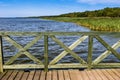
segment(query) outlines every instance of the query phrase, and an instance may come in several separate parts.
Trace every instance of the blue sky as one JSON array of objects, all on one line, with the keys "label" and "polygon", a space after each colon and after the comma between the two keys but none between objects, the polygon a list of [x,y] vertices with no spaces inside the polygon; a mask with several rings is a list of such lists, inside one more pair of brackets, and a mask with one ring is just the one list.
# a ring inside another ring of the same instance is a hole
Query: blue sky
[{"label": "blue sky", "polygon": [[37,16],[52,15],[56,15],[72,12],[79,12],[88,10],[92,10],[101,9],[107,7],[120,7],[120,0],[0,0],[0,17],[16,17],[33,16]]}]

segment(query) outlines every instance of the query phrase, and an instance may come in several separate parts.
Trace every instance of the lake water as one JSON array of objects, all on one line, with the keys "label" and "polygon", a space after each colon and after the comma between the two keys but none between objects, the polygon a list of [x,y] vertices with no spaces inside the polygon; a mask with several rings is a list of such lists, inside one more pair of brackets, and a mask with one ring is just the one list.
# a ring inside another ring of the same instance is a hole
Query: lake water
[{"label": "lake water", "polygon": [[[14,18],[7,18],[5,19],[0,19],[0,31],[7,31],[24,32],[29,32],[27,31],[34,32],[68,32],[81,32],[90,31],[90,30],[84,27],[76,25],[77,24],[72,23],[58,22],[50,20],[36,19],[30,19]],[[28,50],[31,54],[37,57],[38,59],[43,60],[44,56],[43,58],[44,48],[43,49],[44,43],[42,38],[41,40],[40,40],[30,48]],[[18,52],[19,50],[17,49],[12,45],[3,39],[3,43],[4,61],[6,61],[12,56]],[[60,54],[63,50],[63,49],[49,38],[49,60],[51,60],[56,56]],[[79,55],[84,59],[86,60],[87,59],[88,49],[88,40],[86,40],[76,48],[73,51],[77,53]],[[100,54],[106,50],[97,40],[94,40],[93,55],[93,59],[94,59],[100,55]],[[16,36],[12,36],[10,37],[18,42],[16,43],[22,44],[20,45],[24,46],[32,40],[35,38],[32,36],[26,36],[22,37]],[[57,38],[58,38],[68,46],[70,45],[80,37],[81,36],[57,36]],[[119,34],[112,34],[108,36],[108,35],[101,36],[105,41],[111,45],[113,45],[113,43],[117,42],[120,38],[118,35]],[[33,62],[24,56],[21,56],[21,57],[17,59],[15,63],[27,63],[25,62],[33,63]],[[73,58],[70,56],[72,55],[67,55],[59,62],[78,62]],[[114,61],[120,62],[112,55],[111,55],[104,60],[102,61],[109,62],[116,62]],[[120,53],[120,49],[116,49],[118,50],[116,51]]]}]

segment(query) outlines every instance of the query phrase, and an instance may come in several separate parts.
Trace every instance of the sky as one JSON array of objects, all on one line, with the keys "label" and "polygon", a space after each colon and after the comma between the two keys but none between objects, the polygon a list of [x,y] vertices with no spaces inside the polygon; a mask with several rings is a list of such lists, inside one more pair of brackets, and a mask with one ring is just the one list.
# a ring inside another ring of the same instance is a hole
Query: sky
[{"label": "sky", "polygon": [[95,10],[102,9],[106,7],[120,7],[120,0],[0,0],[0,17],[20,17],[37,16],[43,16],[52,15],[56,15],[72,12],[82,12],[88,10]]}]

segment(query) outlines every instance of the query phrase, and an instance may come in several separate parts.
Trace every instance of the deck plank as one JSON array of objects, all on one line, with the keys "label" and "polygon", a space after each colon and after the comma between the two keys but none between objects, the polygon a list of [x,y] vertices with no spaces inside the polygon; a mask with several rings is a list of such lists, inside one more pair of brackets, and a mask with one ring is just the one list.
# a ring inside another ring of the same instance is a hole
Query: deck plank
[{"label": "deck plank", "polygon": [[7,72],[6,75],[0,80],[8,80],[9,76],[11,75],[13,71],[11,70]]},{"label": "deck plank", "polygon": [[120,80],[120,78],[111,70],[105,70],[116,80]]},{"label": "deck plank", "polygon": [[14,79],[16,76],[18,72],[17,70],[14,70],[8,79],[9,80],[14,80]]},{"label": "deck plank", "polygon": [[112,69],[112,70],[120,79],[120,74],[116,69]]},{"label": "deck plank", "polygon": [[50,71],[48,72],[47,73],[46,80],[52,80],[52,72]]},{"label": "deck plank", "polygon": [[1,80],[3,76],[6,76],[4,75],[8,72],[6,71],[2,73],[0,73],[0,80]]},{"label": "deck plank", "polygon": [[81,71],[82,79],[85,80],[89,80],[88,74],[87,76],[85,72],[86,71]]},{"label": "deck plank", "polygon": [[92,73],[95,78],[96,76],[96,80],[104,80],[99,76],[98,72],[97,74],[95,70],[91,70]]},{"label": "deck plank", "polygon": [[96,70],[95,70],[98,75],[103,79],[101,80],[110,80],[100,71],[103,71],[98,69]]},{"label": "deck plank", "polygon": [[64,70],[63,73],[64,71],[64,79],[66,80],[70,80],[70,76],[68,70]]},{"label": "deck plank", "polygon": [[[83,80],[83,79],[81,71],[77,70],[75,71],[76,75],[75,73],[77,80]],[[74,74],[73,73],[73,75],[74,75]]]},{"label": "deck plank", "polygon": [[35,70],[30,72],[27,80],[33,80],[35,72]]},{"label": "deck plank", "polygon": [[78,77],[78,71],[80,70],[69,70],[70,78],[72,80],[79,80]]},{"label": "deck plank", "polygon": [[58,70],[58,80],[64,80],[63,70]]},{"label": "deck plank", "polygon": [[79,71],[78,74],[78,79],[80,80],[84,80],[82,74],[83,71]]},{"label": "deck plank", "polygon": [[106,71],[108,70],[101,70],[106,77],[110,80],[116,80]]},{"label": "deck plank", "polygon": [[41,75],[41,71],[40,70],[36,70],[33,80],[39,80]]},{"label": "deck plank", "polygon": [[[89,78],[89,80],[97,80],[96,76],[94,76],[94,74],[93,74],[94,72],[92,72],[92,70],[89,70],[87,71],[87,70],[85,70],[86,74],[88,75]],[[94,76],[94,77],[93,77]]]},{"label": "deck plank", "polygon": [[46,78],[46,72],[42,71],[41,73],[40,80],[45,80]]},{"label": "deck plank", "polygon": [[25,71],[19,71],[14,80],[20,80],[24,72]]},{"label": "deck plank", "polygon": [[30,72],[24,72],[23,76],[22,76],[21,80],[27,80],[29,73]]},{"label": "deck plank", "polygon": [[76,70],[50,70],[49,72],[45,72],[40,70],[31,71],[29,72],[25,72],[21,70],[17,71],[18,70],[9,70],[5,72],[0,74],[0,80],[120,80],[120,69],[95,69],[91,70],[88,70],[90,71],[86,70],[82,71]]},{"label": "deck plank", "polygon": [[58,74],[57,70],[53,70],[52,73],[52,80],[58,80]]},{"label": "deck plank", "polygon": [[117,70],[120,74],[120,69],[116,69],[116,72]]}]

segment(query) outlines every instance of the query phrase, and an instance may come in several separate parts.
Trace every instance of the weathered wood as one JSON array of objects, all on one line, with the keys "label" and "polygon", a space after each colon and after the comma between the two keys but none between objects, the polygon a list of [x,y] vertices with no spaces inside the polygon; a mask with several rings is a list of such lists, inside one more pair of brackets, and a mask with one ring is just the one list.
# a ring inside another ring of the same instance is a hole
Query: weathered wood
[{"label": "weathered wood", "polygon": [[[108,50],[103,53],[92,62],[92,64],[97,64],[103,60],[104,59],[111,54],[111,51]],[[119,41],[115,43],[112,47],[112,48],[116,50],[117,49],[120,47],[120,39]]]},{"label": "weathered wood", "polygon": [[18,72],[19,71],[15,70],[13,72],[7,80],[14,80],[14,79],[16,76]]},{"label": "weathered wood", "polygon": [[66,80],[70,80],[70,78],[69,71],[67,70],[62,71],[64,72],[64,79]]},{"label": "weathered wood", "polygon": [[21,80],[27,80],[29,73],[30,72],[24,72],[23,76],[22,76]]},{"label": "weathered wood", "polygon": [[84,34],[85,35],[96,35],[109,34],[120,34],[120,32],[106,32],[102,31],[104,32],[100,31],[102,32],[97,31],[85,32],[4,32],[0,31],[0,35],[8,35],[21,36],[31,36],[42,35],[40,34],[45,35],[49,35],[47,36],[52,35],[58,35],[60,36],[63,35],[65,36],[72,35],[70,36],[75,35],[79,36]]},{"label": "weathered wood", "polygon": [[[87,36],[83,36],[77,40],[67,48],[71,49],[69,50],[73,50],[75,48],[86,39],[89,37]],[[50,65],[52,65],[56,63],[61,59],[69,53],[66,51],[64,51],[61,53],[50,62]]]},{"label": "weathered wood", "polygon": [[115,74],[116,75],[120,78],[120,72],[119,72],[115,69],[111,69]]},{"label": "weathered wood", "polygon": [[81,73],[82,77],[83,80],[89,80],[89,78],[87,74],[83,71],[79,72]]},{"label": "weathered wood", "polygon": [[19,44],[8,36],[5,36],[4,39],[11,43],[13,45],[21,51],[17,53],[19,54],[17,54],[11,58],[10,59],[9,61],[4,64],[10,64],[14,62],[14,60],[22,54],[24,54],[35,62],[40,63],[38,64],[43,64],[43,63],[32,55],[27,51],[25,50],[27,49],[25,49]]},{"label": "weathered wood", "polygon": [[119,80],[120,78],[120,77],[115,74],[112,70],[107,69],[106,71],[111,75],[109,76],[112,76],[115,80]]},{"label": "weathered wood", "polygon": [[0,35],[6,36],[7,35],[20,36],[33,36],[40,35],[42,33],[36,32],[6,32],[8,31],[4,32],[0,31]]},{"label": "weathered wood", "polygon": [[87,64],[83,64],[75,63],[61,63],[63,64],[50,65],[48,65],[48,68],[87,68],[89,66]]},{"label": "weathered wood", "polygon": [[89,80],[97,80],[97,77],[95,75],[93,78],[94,73],[93,75],[92,70],[86,70],[84,71],[89,78]]},{"label": "weathered wood", "polygon": [[2,36],[0,36],[0,72],[3,72],[3,54],[2,41]]},{"label": "weathered wood", "polygon": [[[4,65],[1,56],[2,58],[2,52],[0,52],[0,70],[2,73],[1,69],[22,69],[29,68],[27,69],[34,68],[41,68],[46,70],[44,71],[48,71],[48,68],[89,68],[87,69],[96,68],[111,68],[113,67],[120,68],[120,63],[98,63],[100,62],[105,58],[112,53],[116,57],[119,59],[120,59],[120,54],[116,51],[114,51],[120,47],[120,40],[111,47],[99,36],[105,33],[105,34],[109,34],[111,33],[101,32],[0,32],[0,36],[3,36],[3,38],[16,47],[19,51],[16,55],[10,58],[8,62]],[[65,50],[61,53],[48,64],[48,36],[50,36],[54,42],[55,42],[61,46],[61,47]],[[27,50],[36,43],[42,38],[43,35],[45,40],[44,45],[44,63],[40,60],[38,59],[30,53]],[[87,62],[78,55],[75,52],[71,51],[75,48],[89,36],[88,49],[88,57]],[[103,53],[92,62],[92,53],[93,37],[95,37],[101,44],[107,48],[107,49],[108,50]],[[24,47],[17,43],[16,41],[9,37],[10,36],[17,36],[15,35],[20,36],[36,36],[33,40]],[[72,35],[79,36],[84,35],[72,44],[69,47],[65,45],[65,44],[55,37],[56,36],[70,36]],[[24,54],[25,55],[32,60],[38,64],[19,64],[9,65],[12,63],[19,57]],[[79,61],[79,63],[59,64],[55,64],[59,61],[68,54],[71,54],[73,58],[74,58]],[[2,64],[3,68],[1,66]],[[1,47],[1,43],[0,45]],[[1,49],[0,51],[2,51]],[[2,37],[1,38],[2,40]]]},{"label": "weathered wood", "polygon": [[88,69],[91,69],[92,67],[92,59],[93,47],[93,36],[90,35],[89,37],[88,46],[88,60],[87,58],[88,65]]},{"label": "weathered wood", "polygon": [[60,80],[64,80],[63,70],[58,70],[58,79]]},{"label": "weathered wood", "polygon": [[4,73],[0,73],[0,80],[6,75],[7,71],[2,72]]},{"label": "weathered wood", "polygon": [[118,58],[119,60],[120,58],[120,54],[116,51],[110,46],[99,36],[95,36],[96,39],[104,45],[104,47],[105,47],[114,54],[114,56]]},{"label": "weathered wood", "polygon": [[34,79],[32,80],[40,80],[41,72],[40,70],[36,70],[36,72],[34,76]]},{"label": "weathered wood", "polygon": [[16,80],[20,80],[21,79],[24,72],[25,71],[19,71],[15,78],[13,79]]},{"label": "weathered wood", "polygon": [[96,80],[103,80],[95,70],[91,70],[87,72],[89,72],[90,73],[91,71],[91,77],[92,76],[94,76]]},{"label": "weathered wood", "polygon": [[22,53],[27,56],[29,58],[35,62],[40,65],[43,65],[43,62],[42,61],[38,59],[34,56],[28,52],[27,53],[26,51]]},{"label": "weathered wood", "polygon": [[40,80],[45,80],[46,76],[46,72],[42,71],[41,73]]},{"label": "weathered wood", "polygon": [[12,73],[14,71],[8,71],[5,75],[1,80],[7,80]]},{"label": "weathered wood", "polygon": [[35,70],[30,72],[28,77],[27,80],[33,80],[35,74]]},{"label": "weathered wood", "polygon": [[52,80],[52,72],[50,71],[48,71],[46,76],[46,80]]},{"label": "weathered wood", "polygon": [[21,71],[21,70],[16,73],[14,69],[14,71],[12,70],[6,72],[5,75],[3,72],[1,75],[0,73],[0,77],[2,74],[4,74],[4,76],[0,79],[1,80],[120,80],[120,69],[95,69],[93,70],[86,70],[82,71],[76,70],[50,70],[49,72],[45,72],[42,70],[43,71],[39,70],[31,71],[27,72]]},{"label": "weathered wood", "polygon": [[77,74],[78,80],[84,80],[81,72],[83,71],[77,71]]},{"label": "weathered wood", "polygon": [[5,64],[7,64],[8,65],[13,63],[17,58],[21,56],[21,52],[20,52],[16,54],[9,59]]},{"label": "weathered wood", "polygon": [[52,80],[58,80],[58,74],[57,70],[53,70],[52,73]]},{"label": "weathered wood", "polygon": [[45,35],[44,38],[44,61],[45,59],[44,64],[45,68],[44,69],[47,73],[48,69],[48,36]]},{"label": "weathered wood", "polygon": [[110,75],[106,70],[102,70],[102,72],[104,75],[108,75],[106,77],[110,80],[114,80],[113,76]]},{"label": "weathered wood", "polygon": [[120,74],[120,69],[118,69],[117,70]]},{"label": "weathered wood", "polygon": [[[70,78],[72,80],[79,80],[78,77],[78,70],[69,70]],[[73,74],[74,74],[74,75],[73,76]]]},{"label": "weathered wood", "polygon": [[44,68],[44,65],[34,64],[19,64],[21,65],[17,64],[12,64],[14,65],[4,65],[3,68],[6,69],[29,69],[34,68],[32,69],[37,68],[35,69],[39,68],[38,69],[40,68]]},{"label": "weathered wood", "polygon": [[27,50],[28,49],[36,43],[38,42],[38,39],[39,41],[42,37],[42,35],[37,35],[39,36],[35,37],[35,39],[34,39],[30,42],[24,47],[24,50]]},{"label": "weathered wood", "polygon": [[100,63],[96,65],[91,66],[94,68],[120,68],[120,63]]},{"label": "weathered wood", "polygon": [[53,40],[63,48],[64,48],[64,50],[68,52],[76,59],[81,63],[84,64],[86,63],[83,59],[79,57],[76,53],[71,50],[58,39],[54,36],[51,36],[52,40]]},{"label": "weathered wood", "polygon": [[103,80],[109,80],[106,76],[108,75],[103,74],[102,70],[96,69],[98,70],[94,70],[96,71],[96,75],[97,73],[102,79]]}]

